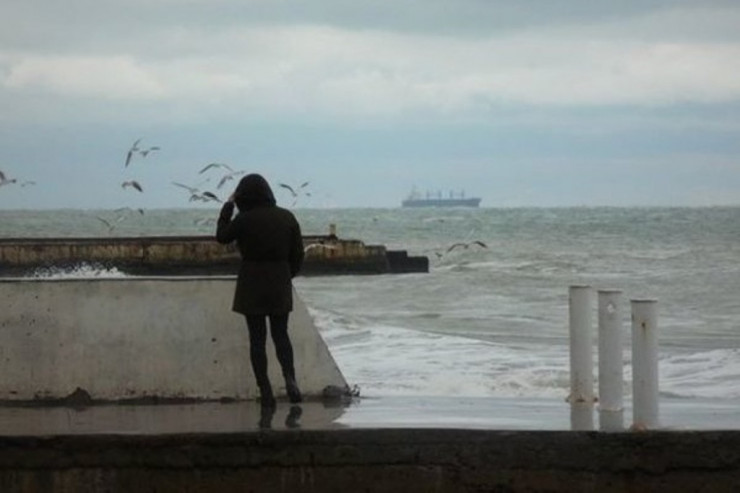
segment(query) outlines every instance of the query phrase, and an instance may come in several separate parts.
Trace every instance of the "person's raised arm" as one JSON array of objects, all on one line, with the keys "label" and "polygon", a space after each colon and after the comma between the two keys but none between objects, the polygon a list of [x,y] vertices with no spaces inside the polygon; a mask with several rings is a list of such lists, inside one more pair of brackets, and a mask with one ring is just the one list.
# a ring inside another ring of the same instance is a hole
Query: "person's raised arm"
[{"label": "person's raised arm", "polygon": [[217,224],[216,239],[219,243],[226,244],[230,243],[236,239],[236,232],[233,227],[232,218],[234,210],[234,196],[233,193],[223,205],[220,212]]}]

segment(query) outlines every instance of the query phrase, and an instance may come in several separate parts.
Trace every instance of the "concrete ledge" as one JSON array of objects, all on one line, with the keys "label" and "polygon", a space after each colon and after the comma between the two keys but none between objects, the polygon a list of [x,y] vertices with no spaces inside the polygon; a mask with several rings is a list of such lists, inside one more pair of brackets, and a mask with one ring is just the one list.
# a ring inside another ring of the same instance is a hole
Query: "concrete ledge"
[{"label": "concrete ledge", "polygon": [[222,491],[330,492],[335,491],[393,492],[542,491],[595,492],[653,491],[733,493],[740,482],[740,431],[698,432],[663,432],[607,434],[592,432],[526,432],[463,430],[376,429],[372,430],[342,429],[322,431],[279,431],[230,434],[198,434],[155,436],[116,436],[0,437],[0,491],[26,492],[145,491],[171,492]]},{"label": "concrete ledge", "polygon": [[[234,399],[251,399],[258,395],[249,361],[248,334],[244,318],[231,310],[235,281],[233,277],[72,279],[45,280],[35,279],[0,279],[0,298],[3,302],[0,318],[0,402],[56,402],[72,397],[85,405],[89,401],[153,400],[178,401]],[[294,292],[294,310],[289,323],[294,350],[298,383],[307,396],[320,396],[326,386],[346,387],[346,383],[301,299]],[[269,373],[277,395],[283,394],[283,380],[271,340],[268,340]]]},{"label": "concrete ledge", "polygon": [[[229,275],[238,272],[240,258],[235,244],[225,245],[218,244],[212,236],[195,236],[106,237],[98,238],[0,238],[0,277],[25,277],[50,269],[71,269],[83,264],[116,269],[128,274],[145,276],[182,275]],[[302,237],[307,250],[301,275],[378,274],[416,272],[429,272],[428,257],[411,257],[404,251],[388,251],[384,245],[366,245],[361,240],[340,239],[333,235],[311,235]]]}]

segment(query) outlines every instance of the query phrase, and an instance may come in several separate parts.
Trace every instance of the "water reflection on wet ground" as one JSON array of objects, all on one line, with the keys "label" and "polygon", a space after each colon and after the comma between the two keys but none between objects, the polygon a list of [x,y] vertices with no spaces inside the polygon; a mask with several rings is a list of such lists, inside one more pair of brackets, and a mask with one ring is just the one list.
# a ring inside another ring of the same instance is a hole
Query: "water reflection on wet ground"
[{"label": "water reflection on wet ground", "polygon": [[[97,405],[86,407],[24,407],[0,406],[0,436],[32,436],[90,434],[123,434],[156,435],[192,433],[231,433],[276,430],[325,430],[347,428],[450,428],[473,429],[540,430],[599,429],[598,407],[579,409],[575,414],[565,402],[555,399],[506,398],[368,397],[341,404],[312,401],[295,405],[282,401],[273,410],[265,410],[256,402],[136,405]],[[740,404],[734,401],[702,402],[666,399],[661,403],[660,428],[680,430],[740,429]],[[623,414],[623,428],[630,428],[631,412],[628,407]]]}]

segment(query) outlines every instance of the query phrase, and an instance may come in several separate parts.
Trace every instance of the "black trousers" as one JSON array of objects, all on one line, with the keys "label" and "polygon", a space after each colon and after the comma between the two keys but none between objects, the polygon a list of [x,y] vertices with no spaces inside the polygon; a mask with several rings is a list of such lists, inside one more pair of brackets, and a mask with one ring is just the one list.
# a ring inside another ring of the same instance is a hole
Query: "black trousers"
[{"label": "black trousers", "polygon": [[271,336],[275,347],[277,358],[281,366],[283,375],[287,378],[295,379],[293,348],[288,333],[288,323],[289,313],[273,315],[245,315],[250,339],[250,359],[256,381],[261,391],[270,390],[270,383],[267,372],[268,365],[266,351],[267,319],[269,318]]}]

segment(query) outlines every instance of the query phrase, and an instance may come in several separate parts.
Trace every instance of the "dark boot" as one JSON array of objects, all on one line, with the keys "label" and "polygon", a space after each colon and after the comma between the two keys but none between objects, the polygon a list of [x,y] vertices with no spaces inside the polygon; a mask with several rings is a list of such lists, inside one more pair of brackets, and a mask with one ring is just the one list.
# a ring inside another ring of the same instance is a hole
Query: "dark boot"
[{"label": "dark boot", "polygon": [[303,401],[302,396],[300,390],[294,377],[289,375],[285,375],[286,390],[287,394],[291,403],[299,403]]},{"label": "dark boot", "polygon": [[273,394],[271,386],[268,384],[260,386],[260,399],[261,407],[266,408],[276,408],[276,401]]},{"label": "dark boot", "polygon": [[272,429],[272,420],[275,413],[275,407],[266,407],[261,407],[260,418],[258,425],[260,429]]}]

